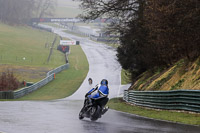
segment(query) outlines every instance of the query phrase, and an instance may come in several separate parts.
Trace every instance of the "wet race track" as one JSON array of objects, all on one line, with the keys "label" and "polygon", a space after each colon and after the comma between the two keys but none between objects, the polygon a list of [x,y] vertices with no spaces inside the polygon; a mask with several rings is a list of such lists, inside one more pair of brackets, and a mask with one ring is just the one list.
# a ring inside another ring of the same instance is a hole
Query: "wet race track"
[{"label": "wet race track", "polygon": [[120,74],[121,68],[117,61],[116,62],[115,50],[105,45],[93,42],[85,38],[76,37],[65,33],[58,29],[53,29],[57,34],[80,41],[82,49],[84,50],[88,59],[90,67],[88,74],[85,80],[76,93],[69,97],[64,99],[49,101],[32,101],[0,102],[0,133],[67,133],[200,133],[200,127],[178,124],[160,121],[144,118],[137,116],[115,111],[114,110],[110,110],[100,119],[95,122],[91,122],[90,120],[86,118],[82,120],[78,120],[78,114],[83,105],[83,101],[85,93],[91,88],[88,83],[88,78],[91,77],[94,81],[93,86],[100,82],[102,78],[108,79],[109,83],[110,93],[109,98],[116,97],[122,94],[124,88],[120,86]]},{"label": "wet race track", "polygon": [[199,133],[200,129],[199,127],[188,126],[164,122],[142,118],[140,117],[119,112],[113,110],[109,110],[103,117],[95,122],[92,122],[88,119],[78,120],[78,114],[80,109],[82,105],[82,101],[70,100],[55,100],[57,101],[39,102],[27,102],[29,101],[21,102],[1,102],[0,105],[2,107],[0,113],[0,131],[4,133]]}]

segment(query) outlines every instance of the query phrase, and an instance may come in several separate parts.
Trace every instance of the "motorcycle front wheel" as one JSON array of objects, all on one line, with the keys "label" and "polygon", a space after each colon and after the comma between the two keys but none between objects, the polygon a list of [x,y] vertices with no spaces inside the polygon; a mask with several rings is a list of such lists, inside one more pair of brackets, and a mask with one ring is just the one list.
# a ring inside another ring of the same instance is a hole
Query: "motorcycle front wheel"
[{"label": "motorcycle front wheel", "polygon": [[83,116],[84,112],[83,114],[84,108],[82,108],[79,114],[79,119],[81,120],[85,117]]}]

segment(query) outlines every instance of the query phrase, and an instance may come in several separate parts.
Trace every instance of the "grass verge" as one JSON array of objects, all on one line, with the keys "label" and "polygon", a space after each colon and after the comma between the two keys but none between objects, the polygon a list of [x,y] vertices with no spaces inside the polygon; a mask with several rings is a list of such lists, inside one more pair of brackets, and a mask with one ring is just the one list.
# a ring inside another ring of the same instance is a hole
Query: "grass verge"
[{"label": "grass verge", "polygon": [[27,66],[46,67],[53,68],[57,67],[65,63],[62,53],[56,50],[56,46],[59,42],[59,38],[57,38],[57,40],[56,44],[53,49],[53,52],[51,58],[49,62],[47,62],[48,56],[50,52],[50,48],[54,39],[55,35],[55,34],[49,32],[41,31],[43,30],[32,29],[31,27],[27,27],[17,26],[16,27],[3,24],[0,23],[0,63],[2,64],[6,64],[22,66]]},{"label": "grass verge", "polygon": [[86,57],[80,46],[76,45],[77,46],[71,46],[71,52],[69,56],[69,62],[70,66],[69,69],[63,71],[57,74],[55,80],[54,80],[43,87],[32,93],[28,95],[18,99],[16,100],[49,100],[65,98],[65,97],[69,96],[75,92],[79,87],[85,78],[87,74],[89,69],[89,65]]},{"label": "grass verge", "polygon": [[112,109],[114,109],[120,111],[125,112],[142,116],[146,117],[160,120],[164,120],[181,123],[185,124],[196,125],[200,126],[200,114],[195,113],[181,112],[172,111],[164,110],[156,110],[142,107],[136,106],[132,106],[123,101],[121,98],[113,98],[115,99],[111,99],[108,103],[108,106]]},{"label": "grass verge", "polygon": [[121,84],[124,85],[131,83],[130,76],[130,72],[129,74],[126,70],[122,69],[121,72]]},{"label": "grass verge", "polygon": [[65,59],[62,53],[57,50],[57,46],[59,43],[59,37],[57,37],[57,40],[53,48],[53,51],[50,59],[48,63],[47,61],[50,51],[50,47],[52,47],[52,43],[55,37],[55,34],[48,32],[24,26],[11,26],[4,24],[0,23],[0,72],[6,71],[8,69],[14,73],[17,78],[21,81],[24,80],[32,82],[35,82],[40,80],[46,76],[46,72],[52,69],[64,64],[65,63]]}]

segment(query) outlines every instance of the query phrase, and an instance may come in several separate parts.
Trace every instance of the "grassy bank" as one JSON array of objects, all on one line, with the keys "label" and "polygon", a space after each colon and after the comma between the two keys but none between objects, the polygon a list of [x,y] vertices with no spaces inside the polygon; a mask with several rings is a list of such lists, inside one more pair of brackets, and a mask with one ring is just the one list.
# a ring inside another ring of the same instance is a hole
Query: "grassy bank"
[{"label": "grassy bank", "polygon": [[199,125],[200,127],[200,114],[184,112],[179,112],[163,110],[155,110],[147,108],[136,106],[130,105],[126,103],[120,98],[115,98],[117,99],[111,99],[108,104],[108,106],[112,109],[118,110],[124,112],[125,112],[142,116],[151,118],[160,120],[164,120],[181,123],[193,125]]},{"label": "grassy bank", "polygon": [[[29,66],[50,67],[56,67],[60,65],[64,64],[64,59],[62,53],[56,50],[53,50],[53,53],[50,61],[47,64],[48,55],[49,57],[50,48],[55,36],[56,35],[52,33],[39,30],[33,29],[29,27],[25,27],[17,26],[17,27],[0,24],[0,60],[1,64],[7,64],[25,66]],[[56,49],[56,45],[55,44],[54,49]],[[59,41],[60,40],[57,40],[57,45]],[[46,46],[45,48],[45,44],[47,44]]]},{"label": "grassy bank", "polygon": [[89,68],[89,67],[86,56],[85,55],[80,46],[76,45],[78,46],[71,46],[71,52],[69,56],[69,58],[70,68],[66,70],[61,72],[62,73],[57,74],[55,80],[54,80],[45,86],[32,93],[17,100],[48,100],[64,98],[71,95],[72,94],[77,90],[85,78],[88,72]]},{"label": "grassy bank", "polygon": [[49,62],[47,62],[48,57],[50,52],[50,48],[54,39],[55,35],[55,34],[49,32],[41,31],[43,30],[32,29],[31,27],[19,26],[10,26],[0,23],[0,72],[6,71],[7,69],[11,69],[19,80],[24,80],[28,81],[35,82],[45,77],[46,76],[46,72],[61,65],[65,63],[65,59],[62,53],[56,50],[56,47],[59,41],[59,36],[58,38],[55,45]]},{"label": "grassy bank", "polygon": [[140,75],[140,76],[136,82],[135,82],[131,88],[134,90],[145,90],[143,91],[149,90],[153,91],[158,90],[167,91],[172,90],[183,89],[200,90],[200,56],[198,59],[192,62],[191,62],[186,59],[182,59],[170,67],[168,68],[161,68],[163,69],[157,68],[156,70],[152,71],[147,71]]},{"label": "grassy bank", "polygon": [[130,76],[130,75],[126,70],[122,69],[121,72],[121,84],[124,85],[131,83]]}]

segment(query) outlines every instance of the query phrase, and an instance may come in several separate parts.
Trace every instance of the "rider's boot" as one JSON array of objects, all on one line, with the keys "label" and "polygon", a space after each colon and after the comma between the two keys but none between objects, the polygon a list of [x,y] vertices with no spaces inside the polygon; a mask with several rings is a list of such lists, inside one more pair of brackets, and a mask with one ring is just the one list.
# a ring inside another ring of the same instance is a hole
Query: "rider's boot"
[{"label": "rider's boot", "polygon": [[92,101],[89,97],[88,100],[86,107],[90,107],[94,104],[92,104]]},{"label": "rider's boot", "polygon": [[92,99],[90,97],[88,100],[88,106],[92,106],[93,104],[92,103]]}]

